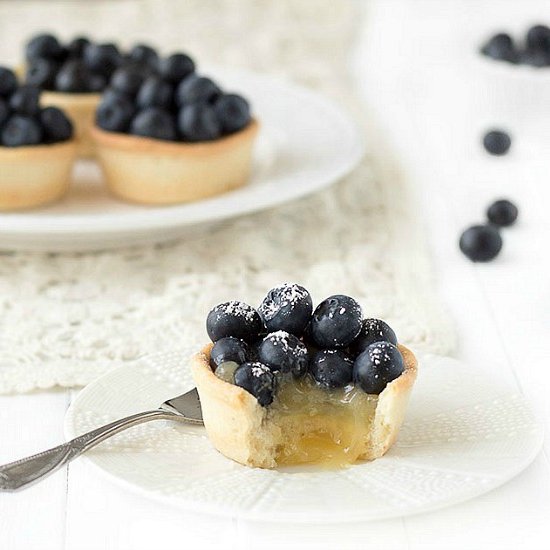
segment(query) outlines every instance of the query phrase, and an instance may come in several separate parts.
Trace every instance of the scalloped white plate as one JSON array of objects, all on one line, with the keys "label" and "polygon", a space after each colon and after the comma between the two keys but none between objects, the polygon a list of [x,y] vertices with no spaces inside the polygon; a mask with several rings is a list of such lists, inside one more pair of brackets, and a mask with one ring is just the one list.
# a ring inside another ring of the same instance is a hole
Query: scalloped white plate
[{"label": "scalloped white plate", "polygon": [[74,183],[66,199],[54,205],[32,211],[13,213],[0,213],[0,249],[13,249],[60,251],[79,251],[111,248],[169,240],[183,236],[191,230],[205,230],[205,223],[218,221],[275,206],[298,198],[332,184],[352,170],[360,160],[364,151],[364,144],[357,126],[338,105],[307,89],[266,76],[244,71],[216,69],[206,73],[213,75],[226,90],[238,91],[249,99],[261,127],[254,158],[253,174],[248,186],[210,199],[177,206],[150,207],[127,204],[111,197],[102,185],[99,167],[93,161],[79,161],[75,168]]},{"label": "scalloped white plate", "polygon": [[[497,487],[521,472],[537,455],[542,445],[543,429],[521,395],[484,376],[480,368],[472,368],[451,359],[432,356],[421,359],[418,380],[413,392],[407,417],[398,441],[386,456],[373,462],[362,463],[337,471],[321,470],[315,467],[287,468],[275,471],[248,468],[223,457],[212,448],[203,428],[182,425],[174,422],[159,422],[143,425],[118,435],[87,454],[85,458],[115,482],[151,498],[168,502],[191,510],[256,520],[318,523],[372,520],[425,512],[470,499]],[[166,399],[192,387],[184,351],[153,356],[110,372],[88,386],[79,394],[67,413],[65,431],[70,438],[117,418],[156,406]]]}]

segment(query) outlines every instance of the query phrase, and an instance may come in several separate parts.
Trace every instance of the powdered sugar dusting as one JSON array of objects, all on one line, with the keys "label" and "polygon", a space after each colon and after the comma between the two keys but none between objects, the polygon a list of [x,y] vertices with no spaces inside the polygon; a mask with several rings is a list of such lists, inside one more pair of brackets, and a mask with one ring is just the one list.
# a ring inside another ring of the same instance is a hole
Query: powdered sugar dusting
[{"label": "powdered sugar dusting", "polygon": [[259,307],[259,311],[266,320],[272,319],[281,309],[286,308],[290,311],[299,303],[308,297],[309,293],[306,289],[295,283],[284,283],[272,289]]},{"label": "powdered sugar dusting", "polygon": [[230,301],[217,305],[213,310],[218,313],[222,313],[238,317],[242,317],[249,321],[254,321],[256,311],[249,305],[243,302],[239,301]]},{"label": "powdered sugar dusting", "polygon": [[269,373],[271,372],[269,368],[265,365],[262,363],[258,362],[254,362],[250,364],[252,377],[253,376],[257,378],[261,378],[264,374]]}]

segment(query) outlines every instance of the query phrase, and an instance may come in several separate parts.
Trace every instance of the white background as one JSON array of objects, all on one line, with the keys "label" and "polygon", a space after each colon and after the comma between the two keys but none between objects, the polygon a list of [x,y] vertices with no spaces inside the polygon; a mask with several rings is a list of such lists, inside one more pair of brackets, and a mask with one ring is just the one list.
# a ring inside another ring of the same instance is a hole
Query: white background
[{"label": "white background", "polygon": [[[550,77],[541,72],[526,76],[508,75],[478,62],[473,52],[484,36],[501,28],[517,30],[539,20],[550,24],[550,4],[544,2],[420,0],[380,0],[369,4],[365,31],[353,65],[362,93],[382,132],[371,132],[370,150],[391,147],[400,165],[381,163],[388,177],[405,177],[416,194],[418,213],[424,219],[435,263],[437,288],[455,320],[460,342],[459,357],[520,387],[549,426],[550,365],[547,359],[550,330],[550,264],[549,257],[550,145]],[[550,466],[547,442],[544,451],[525,472],[499,489],[473,501],[430,514],[375,523],[318,527],[278,526],[198,516],[145,500],[110,484],[80,460],[26,492],[0,496],[0,546],[2,550],[200,548],[389,548],[406,549],[548,548],[550,544]],[[75,392],[62,390],[21,396],[0,397],[0,462],[6,462],[61,442],[63,416]],[[456,250],[460,229],[482,220],[487,203],[503,196],[512,198],[520,207],[519,225],[504,232],[504,249],[497,261],[486,265],[472,265]],[[490,158],[479,146],[482,131],[492,125],[508,127],[514,139],[511,154],[504,158]]]}]

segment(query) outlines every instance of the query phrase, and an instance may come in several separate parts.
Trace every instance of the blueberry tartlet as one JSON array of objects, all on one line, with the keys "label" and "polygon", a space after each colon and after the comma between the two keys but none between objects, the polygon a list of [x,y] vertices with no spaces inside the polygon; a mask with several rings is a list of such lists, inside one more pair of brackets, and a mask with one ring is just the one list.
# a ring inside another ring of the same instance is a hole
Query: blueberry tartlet
[{"label": "blueberry tartlet", "polygon": [[0,210],[13,210],[30,208],[52,202],[62,197],[68,188],[72,166],[76,155],[77,144],[73,136],[73,126],[69,118],[57,107],[40,107],[40,89],[27,85],[19,86],[14,71],[0,66]]},{"label": "blueberry tartlet", "polygon": [[253,144],[259,127],[251,115],[248,102],[239,95],[222,91],[218,85],[209,78],[196,74],[194,61],[185,54],[178,53],[156,60],[153,72],[148,75],[132,66],[119,68],[113,75],[96,112],[96,124],[92,131],[98,156],[109,188],[113,194],[124,200],[144,204],[172,204],[188,202],[219,194],[244,185],[250,174]]},{"label": "blueberry tartlet", "polygon": [[350,296],[337,295],[327,298],[314,310],[309,292],[299,285],[286,283],[271,290],[257,310],[242,302],[232,301],[217,305],[208,315],[206,325],[208,334],[213,342],[192,358],[192,372],[200,396],[204,423],[211,442],[223,455],[247,466],[267,468],[296,464],[311,463],[340,467],[362,460],[373,460],[385,454],[397,438],[417,372],[417,362],[412,352],[398,343],[395,333],[383,320],[363,319],[360,305]]},{"label": "blueberry tartlet", "polygon": [[76,136],[79,142],[79,155],[83,157],[93,157],[93,144],[89,132],[93,125],[95,113],[103,91],[107,86],[113,73],[126,59],[114,44],[109,43],[105,44],[94,43],[84,37],[79,37],[63,44],[52,34],[40,34],[31,38],[27,43],[25,49],[25,65],[23,70],[25,83],[43,89],[41,97],[42,106],[56,106],[67,112],[74,124]]}]

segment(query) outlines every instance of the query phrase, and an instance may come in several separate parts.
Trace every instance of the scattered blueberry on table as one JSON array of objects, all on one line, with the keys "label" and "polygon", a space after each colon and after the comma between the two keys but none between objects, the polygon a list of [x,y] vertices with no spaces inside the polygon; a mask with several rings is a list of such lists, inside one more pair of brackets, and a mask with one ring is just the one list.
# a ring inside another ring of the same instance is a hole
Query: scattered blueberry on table
[{"label": "scattered blueberry on table", "polygon": [[480,52],[491,59],[521,65],[527,65],[539,68],[550,66],[550,29],[547,25],[537,24],[528,29],[524,40],[516,42],[508,33],[500,32],[490,37],[480,48]]},{"label": "scattered blueberry on table", "polygon": [[460,249],[468,258],[474,262],[487,262],[493,260],[500,253],[503,243],[502,238],[497,228],[491,225],[474,225],[465,230],[460,237],[459,245]]},{"label": "scattered blueberry on table", "polygon": [[403,372],[404,366],[395,333],[389,325],[382,320],[373,318],[363,319],[360,306],[355,299],[345,295],[334,295],[322,301],[314,311],[310,293],[302,286],[292,283],[285,283],[270,290],[257,310],[241,301],[229,301],[214,307],[207,316],[206,326],[208,334],[214,343],[210,353],[210,364],[216,376],[225,381],[241,387],[257,398],[260,405],[267,406],[276,398],[278,388],[283,384],[304,379],[327,391],[356,386],[371,394],[380,394],[387,385]]},{"label": "scattered blueberry on table", "polygon": [[516,222],[518,215],[518,210],[517,206],[507,199],[500,199],[490,205],[487,211],[487,217],[490,223],[499,227],[507,227],[512,225]]},{"label": "scattered blueberry on table", "polygon": [[509,134],[501,130],[490,130],[483,137],[483,145],[486,151],[492,155],[499,156],[505,155],[509,151],[512,142]]}]

